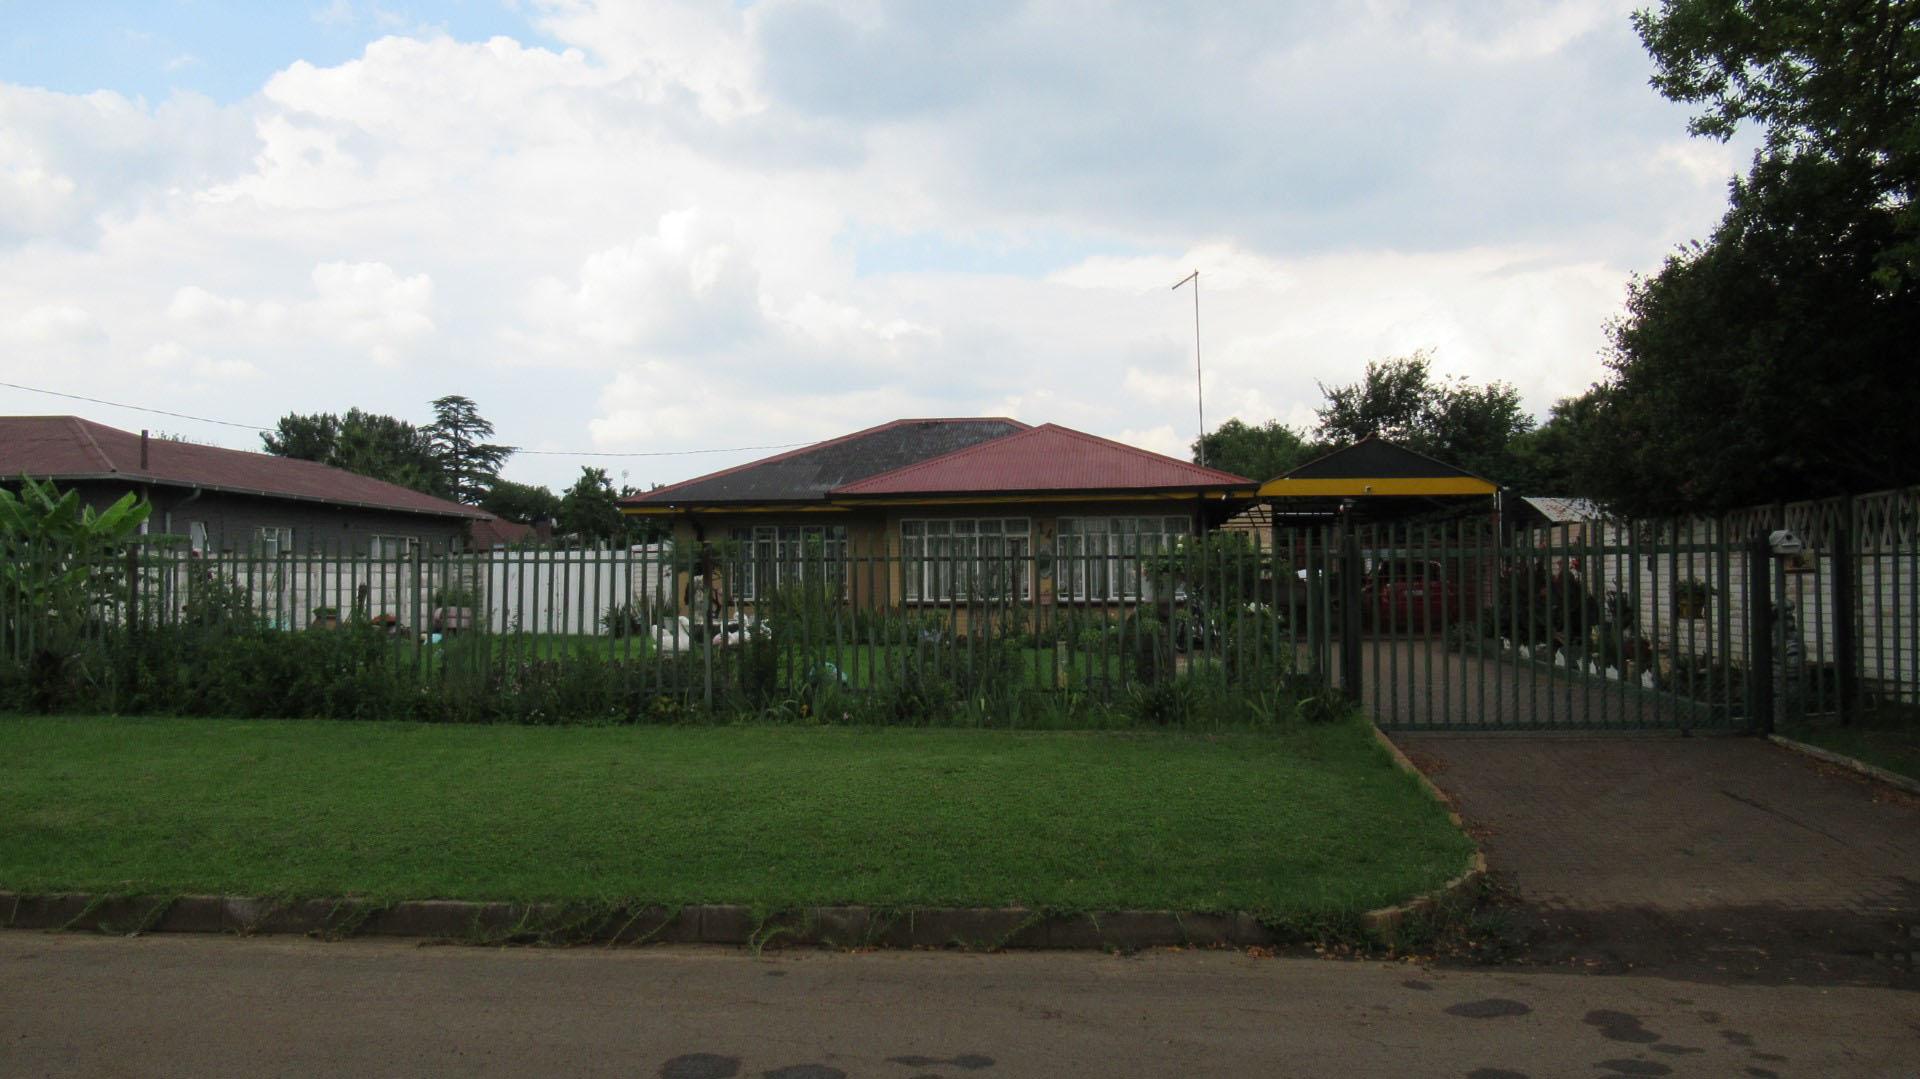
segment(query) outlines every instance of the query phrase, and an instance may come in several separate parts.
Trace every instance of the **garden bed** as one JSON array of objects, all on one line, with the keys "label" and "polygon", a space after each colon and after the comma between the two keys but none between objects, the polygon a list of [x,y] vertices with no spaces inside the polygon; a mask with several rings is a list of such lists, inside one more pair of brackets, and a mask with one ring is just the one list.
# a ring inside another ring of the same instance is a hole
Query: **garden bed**
[{"label": "garden bed", "polygon": [[1070,910],[1240,911],[1313,920],[1349,916],[1434,889],[1463,870],[1472,848],[1412,777],[1395,770],[1364,724],[1344,722],[1221,736],[739,726],[712,728],[449,726],[347,722],[7,716],[0,730],[0,891],[655,903],[741,903],[764,909],[843,903],[894,909],[977,906]]}]

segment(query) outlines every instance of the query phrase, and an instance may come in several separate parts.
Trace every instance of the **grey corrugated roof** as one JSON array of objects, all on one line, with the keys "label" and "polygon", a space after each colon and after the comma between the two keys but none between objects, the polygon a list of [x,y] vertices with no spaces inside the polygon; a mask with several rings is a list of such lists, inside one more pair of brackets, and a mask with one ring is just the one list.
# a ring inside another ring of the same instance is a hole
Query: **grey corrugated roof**
[{"label": "grey corrugated roof", "polygon": [[1286,473],[1287,479],[1417,478],[1454,477],[1482,478],[1468,471],[1374,436],[1370,436],[1353,445],[1327,453]]},{"label": "grey corrugated roof", "polygon": [[636,495],[622,501],[626,504],[749,503],[823,500],[827,493],[840,486],[1028,429],[1028,425],[1009,418],[903,419],[793,451]]},{"label": "grey corrugated roof", "polygon": [[1523,496],[1521,500],[1538,512],[1549,521],[1555,523],[1575,523],[1598,520],[1603,516],[1598,505],[1589,499],[1542,496]]}]

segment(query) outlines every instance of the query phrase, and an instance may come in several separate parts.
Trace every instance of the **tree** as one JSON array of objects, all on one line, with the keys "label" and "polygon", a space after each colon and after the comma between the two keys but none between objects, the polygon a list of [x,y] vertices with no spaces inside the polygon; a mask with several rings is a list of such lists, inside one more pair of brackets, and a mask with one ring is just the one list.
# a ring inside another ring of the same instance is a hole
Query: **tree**
[{"label": "tree", "polygon": [[1765,163],[1735,189],[1735,204],[1711,241],[1671,257],[1657,275],[1631,285],[1626,314],[1613,329],[1612,375],[1597,434],[1613,466],[1597,476],[1599,495],[1624,513],[1713,513],[1741,506],[1888,487],[1913,478],[1895,463],[1911,460],[1911,418],[1920,407],[1920,389],[1913,377],[1911,342],[1920,334],[1920,289],[1908,278],[1888,289],[1879,256],[1896,225],[1892,211],[1861,205],[1843,169],[1811,161]]},{"label": "tree", "polygon": [[1345,447],[1368,437],[1380,437],[1500,482],[1509,482],[1515,469],[1511,451],[1515,439],[1532,429],[1534,420],[1522,407],[1517,389],[1500,381],[1477,387],[1462,378],[1432,378],[1429,352],[1418,351],[1409,356],[1368,363],[1362,380],[1347,386],[1321,387],[1327,403],[1319,410],[1317,438],[1329,448]]},{"label": "tree", "polygon": [[1564,496],[1589,494],[1594,488],[1596,474],[1604,473],[1608,463],[1598,451],[1595,421],[1605,401],[1605,388],[1595,387],[1583,395],[1561,399],[1552,406],[1547,420],[1516,438],[1511,446],[1512,475],[1507,484],[1520,492]]},{"label": "tree", "polygon": [[1278,476],[1302,463],[1311,456],[1311,449],[1300,433],[1275,420],[1256,427],[1235,418],[1227,421],[1191,446],[1196,463],[1202,459],[1201,450],[1204,445],[1204,461],[1210,467],[1261,481]]},{"label": "tree", "polygon": [[1765,126],[1765,141],[1755,163],[1821,162],[1855,172],[1864,184],[1862,205],[1893,209],[1898,225],[1876,257],[1876,273],[1885,282],[1901,277],[1911,280],[1915,271],[1916,195],[1920,195],[1920,0],[1663,0],[1659,12],[1641,11],[1632,16],[1635,27],[1658,69],[1651,83],[1668,100],[1707,106],[1688,125],[1692,133],[1725,141],[1749,120]]},{"label": "tree", "polygon": [[513,448],[482,441],[494,434],[494,426],[479,415],[476,403],[464,396],[450,395],[432,401],[436,419],[425,430],[430,447],[438,460],[449,492],[456,500],[472,505],[480,504]]},{"label": "tree", "polygon": [[355,408],[340,416],[328,413],[306,415],[290,414],[279,419],[274,431],[261,434],[266,450],[276,455],[314,461],[431,494],[447,494],[444,471],[426,433],[404,421],[389,416],[367,413]]},{"label": "tree", "polygon": [[1795,0],[1666,0],[1659,12],[1637,14],[1635,24],[1658,69],[1653,85],[1670,99],[1707,106],[1690,124],[1695,133],[1725,140],[1748,120],[1765,125],[1765,141],[1747,174],[1733,184],[1729,209],[1707,243],[1692,245],[1668,258],[1658,273],[1631,284],[1625,315],[1611,328],[1610,374],[1587,432],[1590,453],[1607,467],[1589,470],[1592,491],[1622,513],[1712,513],[1740,506],[1889,486],[1914,478],[1892,464],[1911,459],[1906,428],[1920,398],[1912,373],[1911,342],[1920,330],[1920,275],[1915,274],[1915,195],[1920,193],[1920,0],[1866,0],[1845,4]]},{"label": "tree", "polygon": [[625,520],[618,507],[619,496],[606,471],[583,465],[581,475],[561,498],[557,524],[560,532],[593,542],[610,542],[624,537],[626,531]]},{"label": "tree", "polygon": [[495,478],[479,504],[480,508],[504,519],[529,524],[541,519],[558,520],[561,508],[561,499],[544,486],[522,484]]}]

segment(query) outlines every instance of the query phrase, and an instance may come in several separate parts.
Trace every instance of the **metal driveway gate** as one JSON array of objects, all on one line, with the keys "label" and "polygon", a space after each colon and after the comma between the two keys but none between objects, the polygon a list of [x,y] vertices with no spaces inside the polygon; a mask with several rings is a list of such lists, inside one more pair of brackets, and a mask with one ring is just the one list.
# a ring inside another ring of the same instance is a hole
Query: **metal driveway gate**
[{"label": "metal driveway gate", "polygon": [[1354,524],[1340,528],[1277,528],[1277,544],[1306,567],[1295,574],[1321,610],[1304,659],[1312,670],[1327,670],[1390,730],[1746,730],[1774,695],[1774,661],[1773,638],[1749,597],[1765,594],[1781,566],[1764,547],[1770,522],[1759,517],[1689,522],[1559,522],[1502,530],[1487,516],[1410,524]]}]

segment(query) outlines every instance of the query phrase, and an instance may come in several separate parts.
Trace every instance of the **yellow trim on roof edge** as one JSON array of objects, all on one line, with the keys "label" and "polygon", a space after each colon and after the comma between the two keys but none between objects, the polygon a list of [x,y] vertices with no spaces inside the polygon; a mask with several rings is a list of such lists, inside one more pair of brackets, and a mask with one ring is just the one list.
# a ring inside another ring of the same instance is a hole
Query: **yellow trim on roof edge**
[{"label": "yellow trim on roof edge", "polygon": [[1470,477],[1356,478],[1320,479],[1292,479],[1281,477],[1266,482],[1258,490],[1259,497],[1340,497],[1490,495],[1499,490],[1493,483]]},{"label": "yellow trim on roof edge", "polygon": [[1232,498],[1249,499],[1257,496],[1253,486],[1196,491],[1164,492],[986,495],[940,497],[908,496],[859,496],[824,504],[752,504],[732,505],[704,503],[622,506],[621,513],[635,516],[668,516],[689,513],[716,514],[741,513],[799,513],[844,512],[867,506],[919,506],[1149,501],[1191,501],[1197,498],[1227,499]]}]

